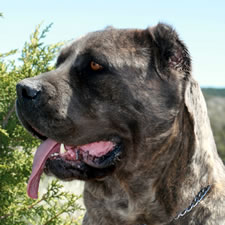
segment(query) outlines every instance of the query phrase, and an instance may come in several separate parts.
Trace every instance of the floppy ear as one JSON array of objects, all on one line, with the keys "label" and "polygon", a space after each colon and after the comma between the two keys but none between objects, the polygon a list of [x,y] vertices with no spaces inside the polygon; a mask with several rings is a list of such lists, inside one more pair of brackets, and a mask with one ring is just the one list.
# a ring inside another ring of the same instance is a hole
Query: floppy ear
[{"label": "floppy ear", "polygon": [[191,60],[187,49],[183,42],[179,39],[178,35],[173,28],[165,24],[160,23],[156,26],[149,29],[150,34],[152,42],[153,58],[156,68],[161,75],[166,75],[169,70],[172,69],[181,72],[187,76],[190,72],[191,70]]},{"label": "floppy ear", "polygon": [[208,116],[206,104],[201,90],[198,84],[193,78],[191,75],[186,82],[186,86],[184,98],[185,105],[192,120],[194,129],[195,141],[195,148],[196,152],[200,152],[196,154],[198,154],[201,152],[205,152],[204,156],[207,157],[210,155],[217,155],[217,152],[215,143],[211,128],[210,123]]}]

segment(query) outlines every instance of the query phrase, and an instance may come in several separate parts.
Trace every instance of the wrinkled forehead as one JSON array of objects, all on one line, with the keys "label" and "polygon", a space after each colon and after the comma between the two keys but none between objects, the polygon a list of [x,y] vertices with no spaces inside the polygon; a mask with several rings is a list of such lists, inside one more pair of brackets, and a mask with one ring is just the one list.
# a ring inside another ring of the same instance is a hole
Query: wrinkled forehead
[{"label": "wrinkled forehead", "polygon": [[143,30],[117,29],[108,29],[106,30],[93,32],[86,35],[73,42],[70,46],[65,47],[61,52],[58,60],[69,57],[75,59],[80,55],[93,55],[103,57],[108,61],[114,64],[121,64],[122,62],[129,65],[130,63],[139,62],[139,60],[143,64],[146,60],[146,58],[149,54],[149,46],[145,44],[146,40],[144,38]]}]

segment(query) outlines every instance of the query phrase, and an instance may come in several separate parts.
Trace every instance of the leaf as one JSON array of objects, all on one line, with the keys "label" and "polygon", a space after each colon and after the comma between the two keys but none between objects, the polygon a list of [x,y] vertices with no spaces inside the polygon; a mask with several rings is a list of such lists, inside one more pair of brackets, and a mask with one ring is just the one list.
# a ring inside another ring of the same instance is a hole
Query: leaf
[{"label": "leaf", "polygon": [[0,133],[7,137],[9,137],[9,135],[6,130],[5,130],[0,127]]}]

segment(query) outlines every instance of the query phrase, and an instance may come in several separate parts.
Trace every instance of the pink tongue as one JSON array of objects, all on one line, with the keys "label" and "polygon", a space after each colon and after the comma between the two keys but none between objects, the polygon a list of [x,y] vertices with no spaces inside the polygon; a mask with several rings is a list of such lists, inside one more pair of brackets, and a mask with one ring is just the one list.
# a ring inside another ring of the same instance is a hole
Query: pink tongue
[{"label": "pink tongue", "polygon": [[30,198],[37,199],[38,197],[38,189],[41,175],[43,172],[44,166],[46,161],[50,154],[57,152],[60,152],[60,144],[50,139],[48,139],[42,143],[38,148],[36,151],[33,162],[32,172],[28,182],[27,191],[27,193]]},{"label": "pink tongue", "polygon": [[81,146],[79,146],[80,149],[86,152],[88,151],[90,155],[98,157],[100,157],[106,154],[111,150],[113,149],[114,145],[115,144],[109,141],[101,141],[99,142],[95,142]]}]

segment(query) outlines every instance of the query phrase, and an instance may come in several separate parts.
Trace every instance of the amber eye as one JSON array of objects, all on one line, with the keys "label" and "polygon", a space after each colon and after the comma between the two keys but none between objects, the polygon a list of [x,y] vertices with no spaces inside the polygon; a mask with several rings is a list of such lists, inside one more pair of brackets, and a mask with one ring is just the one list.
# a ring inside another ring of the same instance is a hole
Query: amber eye
[{"label": "amber eye", "polygon": [[103,68],[101,65],[93,61],[91,61],[90,66],[92,70],[97,71],[104,69]]}]

